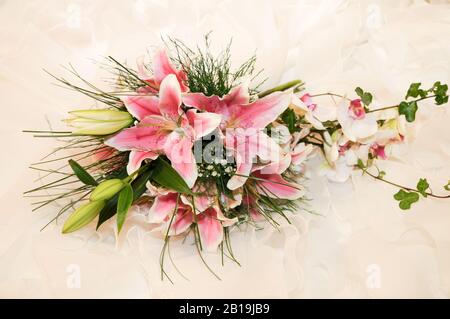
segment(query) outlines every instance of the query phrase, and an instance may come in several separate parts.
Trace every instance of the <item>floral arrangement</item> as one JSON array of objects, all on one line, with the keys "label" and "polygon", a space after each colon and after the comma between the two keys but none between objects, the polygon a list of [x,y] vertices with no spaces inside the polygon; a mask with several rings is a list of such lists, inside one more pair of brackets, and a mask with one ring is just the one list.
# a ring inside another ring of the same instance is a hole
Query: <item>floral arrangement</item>
[{"label": "floral arrangement", "polygon": [[[289,221],[286,212],[295,212],[303,203],[305,192],[303,184],[306,162],[313,154],[323,157],[322,172],[330,179],[341,182],[347,180],[353,171],[358,169],[375,179],[400,188],[394,196],[402,210],[408,209],[422,197],[450,198],[450,193],[434,194],[425,178],[420,179],[415,187],[402,186],[386,179],[386,173],[377,168],[376,161],[388,159],[392,146],[404,141],[407,123],[413,122],[420,103],[431,98],[437,106],[448,102],[448,86],[437,81],[431,88],[423,88],[419,82],[411,84],[403,102],[387,107],[372,107],[373,95],[357,87],[353,98],[333,93],[314,94],[305,92],[305,83],[296,80],[265,91],[258,90],[261,84],[253,85],[259,74],[255,69],[255,56],[233,71],[231,67],[229,47],[216,57],[208,48],[192,50],[177,40],[172,40],[165,49],[158,50],[149,64],[140,58],[136,70],[109,56],[103,65],[111,72],[114,82],[114,90],[103,90],[84,79],[72,68],[67,69],[83,83],[78,86],[62,78],[54,77],[62,84],[92,98],[104,106],[98,108],[72,111],[66,122],[73,129],[69,131],[30,131],[41,137],[53,137],[64,140],[64,145],[51,152],[50,157],[61,151],[82,150],[72,156],[40,161],[30,167],[45,172],[45,177],[60,175],[25,194],[43,192],[47,199],[34,203],[38,209],[57,201],[66,202],[50,223],[71,210],[61,230],[64,234],[74,232],[96,220],[97,228],[115,216],[119,234],[131,207],[142,207],[148,221],[161,231],[164,241],[161,257],[162,266],[170,239],[191,236],[201,257],[203,251],[218,251],[235,261],[230,242],[230,229],[245,223],[259,228],[263,220],[276,227],[279,223],[272,217],[277,214]],[[43,164],[56,163],[69,158],[68,164],[52,169],[41,168]],[[168,51],[169,46],[175,54],[170,59]],[[443,190],[450,191],[450,181]],[[319,103],[321,96],[330,98]],[[162,267],[162,277],[167,276]]]}]

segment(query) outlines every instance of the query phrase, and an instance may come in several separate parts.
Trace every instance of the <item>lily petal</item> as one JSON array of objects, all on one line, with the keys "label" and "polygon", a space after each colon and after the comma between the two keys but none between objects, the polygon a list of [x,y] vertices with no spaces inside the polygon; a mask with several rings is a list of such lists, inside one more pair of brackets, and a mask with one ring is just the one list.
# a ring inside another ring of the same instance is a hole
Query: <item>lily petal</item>
[{"label": "lily petal", "polygon": [[160,87],[159,97],[159,109],[162,114],[167,116],[175,120],[178,118],[182,111],[180,107],[181,105],[181,91],[180,86],[174,74],[170,74],[163,80]]},{"label": "lily petal", "polygon": [[159,99],[155,96],[128,96],[121,99],[124,103],[124,104],[127,109],[133,116],[139,120],[141,120],[145,117],[149,115],[161,115],[158,107]]},{"label": "lily petal", "polygon": [[151,159],[153,160],[155,159],[160,155],[156,153],[151,151],[147,152],[139,151],[131,151],[129,155],[129,161],[127,167],[127,172],[129,175],[133,173],[139,169],[143,160],[147,159]]},{"label": "lily petal", "polygon": [[169,232],[169,236],[175,235],[179,235],[183,233],[188,230],[191,225],[193,221],[193,214],[192,210],[188,207],[184,208],[183,207],[178,210],[178,211],[172,222]]},{"label": "lily petal", "polygon": [[170,194],[157,196],[152,206],[149,211],[148,218],[149,223],[160,223],[164,221],[170,214],[175,213],[174,211],[177,206],[177,202],[178,194],[176,193],[168,193]]},{"label": "lily petal", "polygon": [[258,193],[267,197],[294,200],[298,199],[304,195],[304,191],[300,187],[300,185],[289,182],[283,179],[281,175],[277,174],[263,174],[259,171],[254,172],[252,176],[258,179],[256,182],[256,188]]},{"label": "lily petal", "polygon": [[177,70],[174,65],[170,62],[169,58],[165,50],[162,49],[157,51],[153,58],[153,67],[154,77],[156,82],[160,83],[169,75],[175,75],[180,87],[183,92],[186,92],[188,89],[184,83],[186,80],[186,73],[182,70]]},{"label": "lily petal", "polygon": [[195,139],[201,138],[209,134],[215,130],[220,124],[221,120],[221,114],[210,113],[206,112],[207,113],[198,113],[194,110],[190,110],[186,113],[190,124],[194,129],[195,135]]},{"label": "lily petal", "polygon": [[201,240],[203,247],[205,247],[207,251],[216,251],[219,245],[223,239],[223,228],[222,224],[218,221],[216,209],[210,208],[202,214],[198,216],[198,222],[197,220]]},{"label": "lily petal", "polygon": [[137,151],[156,151],[160,144],[164,142],[166,136],[159,133],[158,134],[159,128],[154,126],[147,126],[143,127],[134,127],[123,130],[111,137],[105,140],[105,144],[114,148],[120,151],[136,150]]},{"label": "lily petal", "polygon": [[288,107],[291,101],[291,96],[281,92],[276,92],[249,104],[240,106],[235,112],[235,121],[239,123],[239,127],[248,128],[257,128],[262,129],[272,122],[276,120],[281,113]]},{"label": "lily petal", "polygon": [[196,162],[192,151],[193,143],[191,138],[175,131],[170,133],[164,146],[164,150],[166,155],[171,162],[172,167],[176,170],[185,181],[191,189],[195,183],[198,174]]}]

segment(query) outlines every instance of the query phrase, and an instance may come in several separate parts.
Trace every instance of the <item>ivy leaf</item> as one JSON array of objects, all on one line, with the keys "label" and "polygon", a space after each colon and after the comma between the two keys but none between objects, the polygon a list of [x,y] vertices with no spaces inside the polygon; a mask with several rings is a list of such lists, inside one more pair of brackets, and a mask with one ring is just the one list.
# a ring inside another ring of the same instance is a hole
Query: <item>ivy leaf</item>
[{"label": "ivy leaf", "polygon": [[87,185],[96,186],[98,185],[97,181],[79,164],[74,160],[70,159],[68,162],[74,173],[78,178],[80,181]]},{"label": "ivy leaf", "polygon": [[282,113],[281,117],[282,121],[286,124],[288,128],[290,133],[292,134],[297,131],[298,131],[298,127],[297,129],[296,124],[297,118],[295,113],[292,109],[288,108]]},{"label": "ivy leaf", "polygon": [[180,193],[188,194],[193,195],[193,193],[182,177],[178,173],[169,163],[160,157],[154,161],[157,164],[153,170],[152,179],[159,184],[165,187],[173,190]]},{"label": "ivy leaf", "polygon": [[426,192],[429,188],[429,184],[427,180],[422,178],[421,178],[418,183],[417,185],[417,189],[420,194],[425,197],[427,197],[427,193]]},{"label": "ivy leaf", "polygon": [[411,208],[411,205],[419,200],[419,194],[416,192],[408,192],[402,189],[401,189],[394,195],[394,199],[398,201],[399,201],[399,207],[403,210],[407,210]]},{"label": "ivy leaf", "polygon": [[355,90],[356,94],[360,97],[364,105],[369,106],[372,102],[373,98],[372,94],[368,92],[364,92],[360,87],[357,87]]},{"label": "ivy leaf", "polygon": [[447,185],[444,186],[444,189],[448,191],[450,191],[450,180],[449,180]]},{"label": "ivy leaf", "polygon": [[118,197],[117,208],[117,220],[118,232],[120,233],[121,230],[126,218],[127,213],[133,202],[133,189],[131,185],[127,184],[120,192]]},{"label": "ivy leaf", "polygon": [[435,101],[437,105],[441,105],[447,103],[449,99],[449,97],[447,94],[448,89],[448,85],[444,84],[440,84],[442,83],[438,81],[439,82],[436,82],[431,90],[432,90],[435,95]]},{"label": "ivy leaf", "polygon": [[424,91],[420,89],[421,83],[412,83],[409,88],[405,97],[405,99],[408,99],[409,97],[416,98],[420,95],[421,91]]},{"label": "ivy leaf", "polygon": [[355,89],[356,94],[362,99],[363,95],[364,95],[364,92],[362,88],[358,87]]},{"label": "ivy leaf", "polygon": [[418,109],[418,106],[416,101],[411,101],[413,102],[401,102],[398,109],[399,110],[399,114],[403,114],[408,122],[414,122],[415,120],[416,113]]}]

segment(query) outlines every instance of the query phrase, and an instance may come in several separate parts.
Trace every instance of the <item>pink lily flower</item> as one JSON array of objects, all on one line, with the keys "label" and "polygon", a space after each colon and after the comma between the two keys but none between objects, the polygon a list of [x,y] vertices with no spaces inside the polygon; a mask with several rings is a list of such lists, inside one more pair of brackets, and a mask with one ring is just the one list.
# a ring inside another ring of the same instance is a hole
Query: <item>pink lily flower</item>
[{"label": "pink lily flower", "polygon": [[242,186],[246,181],[251,172],[254,163],[257,157],[266,162],[276,162],[280,160],[281,152],[280,146],[264,132],[264,128],[269,124],[277,119],[280,114],[289,106],[291,98],[290,95],[279,92],[274,93],[250,103],[248,89],[244,84],[231,89],[230,93],[221,98],[217,96],[208,97],[202,94],[197,93],[187,94],[183,96],[183,102],[187,105],[205,111],[218,113],[222,115],[221,129],[226,131],[225,144],[226,148],[233,153],[236,163],[236,173],[228,182],[227,186],[230,190],[234,190]]},{"label": "pink lily flower", "polygon": [[144,81],[149,83],[149,86],[140,91],[147,92],[156,93],[159,89],[162,82],[167,76],[172,74],[175,75],[179,83],[182,92],[186,92],[190,89],[186,86],[187,78],[186,73],[182,70],[178,70],[171,62],[167,54],[166,50],[160,48],[153,57],[152,63],[153,71],[153,75],[146,69],[143,58],[138,59],[137,66],[138,64],[138,76]]},{"label": "pink lily flower", "polygon": [[302,187],[298,184],[286,181],[280,174],[265,174],[260,171],[254,171],[252,175],[256,180],[256,191],[261,195],[266,196],[271,198],[282,199],[295,200],[300,198],[304,195],[304,191]]},{"label": "pink lily flower", "polygon": [[105,141],[106,144],[121,151],[131,151],[129,168],[130,172],[136,169],[144,159],[154,159],[161,154],[165,154],[171,162],[172,166],[186,182],[189,187],[193,186],[197,178],[197,168],[192,149],[194,141],[212,132],[220,123],[220,114],[201,113],[191,110],[186,113],[181,109],[181,91],[179,83],[175,75],[170,74],[161,82],[159,97],[153,96],[145,96],[137,100],[128,99],[125,105],[129,112],[141,121],[134,127],[125,129]]},{"label": "pink lily flower", "polygon": [[[193,223],[197,223],[200,235],[201,242],[207,251],[215,251],[223,239],[223,228],[233,225],[238,220],[226,218],[213,198],[206,198],[206,196],[195,196],[193,205],[190,199],[181,197],[179,200],[177,193],[168,193],[170,194],[157,196],[149,212],[149,222],[154,223],[164,223],[166,232],[170,223],[169,235],[179,235],[187,231]],[[196,213],[194,216],[194,206],[195,205]],[[210,203],[210,205],[202,205],[206,203]]]}]

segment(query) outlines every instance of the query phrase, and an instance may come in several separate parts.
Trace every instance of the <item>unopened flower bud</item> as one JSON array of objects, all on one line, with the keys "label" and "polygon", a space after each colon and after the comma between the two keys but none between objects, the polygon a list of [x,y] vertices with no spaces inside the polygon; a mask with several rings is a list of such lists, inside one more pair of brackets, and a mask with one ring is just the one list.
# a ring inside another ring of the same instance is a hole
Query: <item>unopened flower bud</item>
[{"label": "unopened flower bud", "polygon": [[98,215],[105,205],[105,201],[93,201],[81,206],[73,212],[65,222],[61,233],[68,233],[73,232],[83,227],[89,223]]},{"label": "unopened flower bud", "polygon": [[91,194],[90,199],[92,201],[107,200],[111,198],[121,190],[125,185],[125,184],[122,180],[118,179],[110,179],[101,183],[95,188]]},{"label": "unopened flower bud", "polygon": [[115,110],[104,109],[102,110],[81,110],[69,112],[74,117],[66,120],[69,125],[75,128],[72,134],[89,135],[106,135],[114,133],[128,126],[133,122],[133,118],[128,112]]}]

